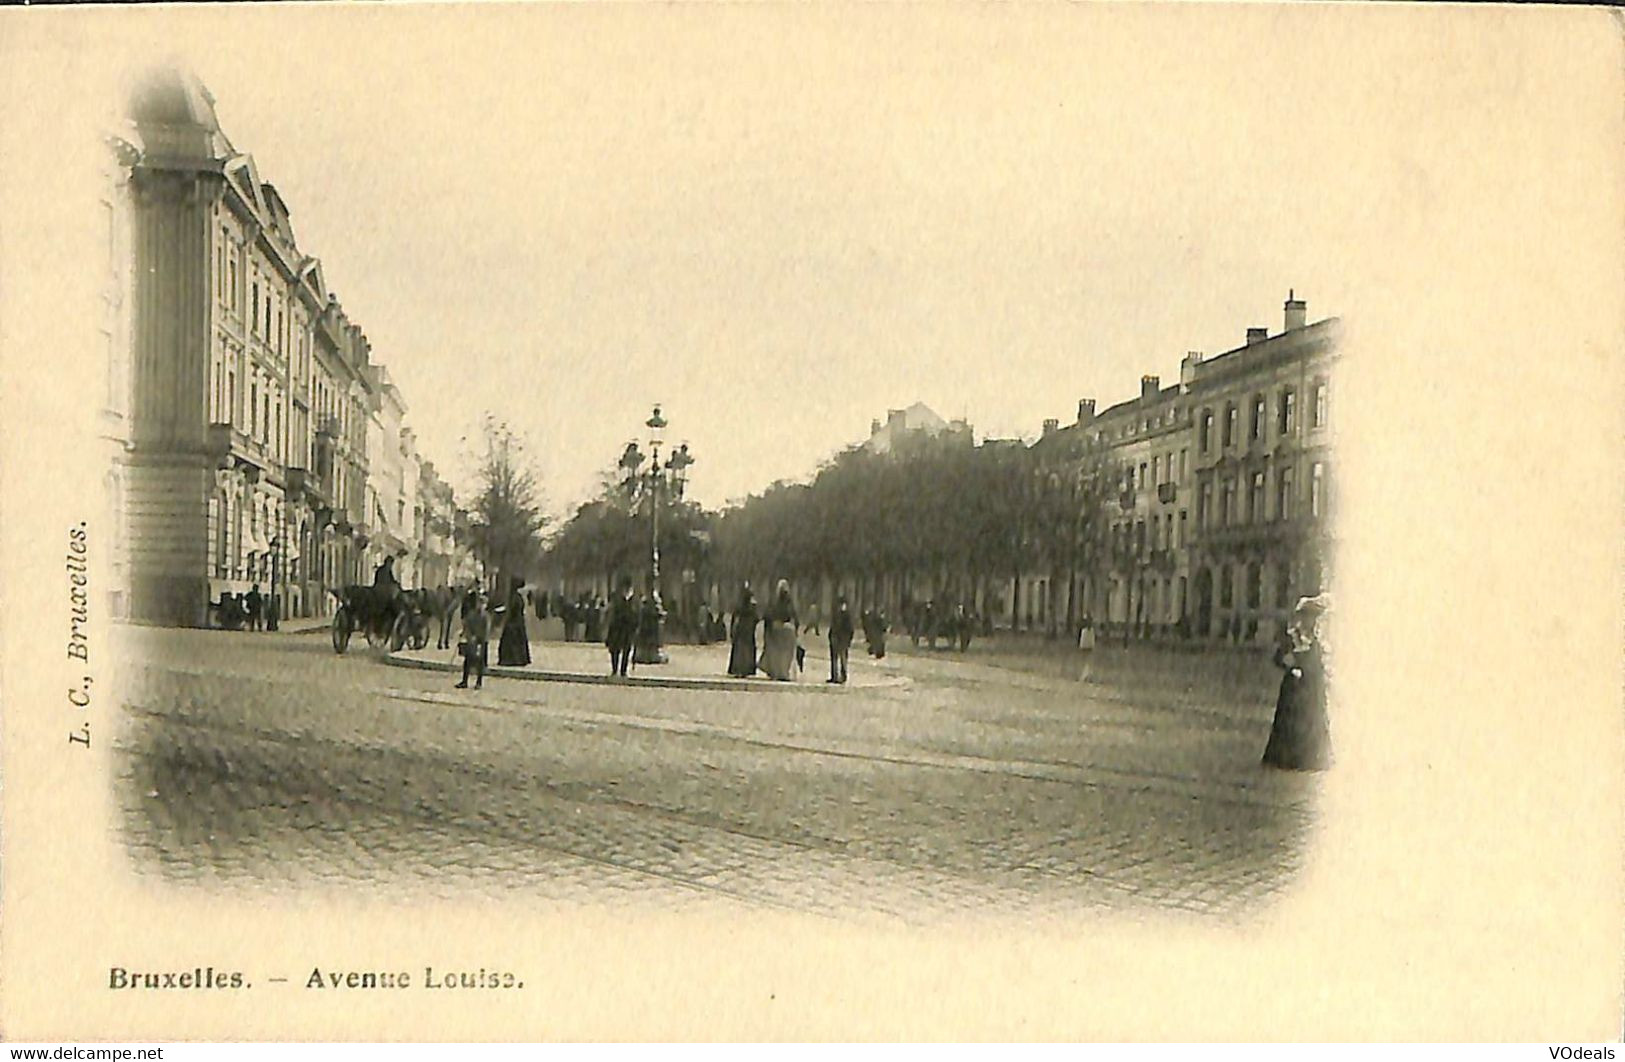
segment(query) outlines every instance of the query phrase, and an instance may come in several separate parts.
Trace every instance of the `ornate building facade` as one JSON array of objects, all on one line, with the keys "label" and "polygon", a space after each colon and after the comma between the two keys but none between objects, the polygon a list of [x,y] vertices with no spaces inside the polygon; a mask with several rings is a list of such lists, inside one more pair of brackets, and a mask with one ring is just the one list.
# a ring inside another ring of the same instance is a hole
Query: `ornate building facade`
[{"label": "ornate building facade", "polygon": [[[320,262],[298,248],[288,206],[273,185],[263,180],[252,157],[236,149],[219,126],[212,97],[194,77],[165,70],[148,77],[133,94],[119,162],[130,187],[127,279],[131,384],[124,459],[118,466],[127,545],[130,616],[140,621],[206,626],[213,601],[256,587],[273,601],[280,618],[327,614],[331,589],[368,578],[368,496],[368,429],[385,405],[368,341],[326,285]],[[391,471],[406,474],[398,455]]]}]

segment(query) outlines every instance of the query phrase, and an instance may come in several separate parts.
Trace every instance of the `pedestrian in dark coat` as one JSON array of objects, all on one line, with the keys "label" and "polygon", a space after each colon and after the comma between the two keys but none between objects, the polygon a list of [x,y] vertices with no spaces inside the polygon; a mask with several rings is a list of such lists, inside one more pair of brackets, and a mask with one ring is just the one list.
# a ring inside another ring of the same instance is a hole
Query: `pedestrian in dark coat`
[{"label": "pedestrian in dark coat", "polygon": [[243,599],[250,631],[257,631],[261,628],[263,600],[257,583],[254,583]]},{"label": "pedestrian in dark coat", "polygon": [[468,680],[471,673],[475,676],[475,689],[482,688],[487,661],[490,621],[482,596],[470,590],[466,603],[467,607],[463,617],[463,633],[459,648],[463,658],[462,680],[456,684],[457,688],[468,688]]},{"label": "pedestrian in dark coat", "polygon": [[854,635],[854,626],[846,598],[838,597],[834,612],[831,618],[828,637],[830,650],[831,668],[830,683],[843,684],[847,683],[849,654]]},{"label": "pedestrian in dark coat", "polygon": [[610,604],[605,642],[611,657],[611,674],[623,677],[627,676],[639,622],[637,604],[633,595],[631,578],[622,576],[618,593]]},{"label": "pedestrian in dark coat", "polygon": [[754,596],[748,582],[743,585],[740,598],[731,619],[730,640],[731,644],[728,674],[737,677],[747,677],[755,674],[757,669],[756,632],[758,617]]}]

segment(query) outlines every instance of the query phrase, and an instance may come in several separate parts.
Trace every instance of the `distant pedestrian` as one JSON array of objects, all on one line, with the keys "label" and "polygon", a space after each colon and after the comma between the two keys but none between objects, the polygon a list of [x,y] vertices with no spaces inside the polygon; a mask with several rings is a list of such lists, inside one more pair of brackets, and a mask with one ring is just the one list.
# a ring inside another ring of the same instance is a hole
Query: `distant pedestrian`
[{"label": "distant pedestrian", "polygon": [[1087,681],[1091,675],[1093,658],[1096,645],[1096,633],[1091,616],[1086,614],[1082,621],[1078,642],[1078,646],[1080,657],[1080,665],[1078,671],[1078,681]]},{"label": "distant pedestrian", "polygon": [[816,636],[822,636],[821,628],[820,605],[816,599],[808,606],[806,621],[803,630],[809,630]]},{"label": "distant pedestrian", "polygon": [[667,614],[657,590],[652,590],[639,600],[635,648],[635,660],[645,663],[659,663],[665,660],[661,640],[662,624]]},{"label": "distant pedestrian", "polygon": [[757,671],[756,630],[758,619],[754,595],[747,580],[743,585],[740,597],[732,616],[732,627],[730,633],[730,652],[728,675],[736,677],[750,677]]},{"label": "distant pedestrian", "polygon": [[583,595],[583,622],[586,640],[590,642],[599,642],[603,636],[604,603],[591,595]]},{"label": "distant pedestrian", "polygon": [[515,577],[503,613],[503,624],[499,644],[499,665],[521,667],[531,663],[526,616],[525,580],[521,577]]},{"label": "distant pedestrian", "polygon": [[763,616],[763,645],[760,665],[762,670],[777,681],[793,681],[792,669],[796,666],[798,619],[788,580],[780,579],[773,599]]},{"label": "distant pedestrian", "polygon": [[961,653],[965,652],[971,642],[974,631],[974,620],[962,604],[957,606],[953,619],[952,634],[957,635],[958,648]]},{"label": "distant pedestrian", "polygon": [[849,653],[854,634],[852,617],[845,596],[840,596],[837,600],[830,624],[829,640],[831,667],[830,683],[843,684],[847,683]]},{"label": "distant pedestrian", "polygon": [[254,583],[244,598],[243,602],[246,612],[248,624],[251,631],[261,630],[263,600],[257,583]]},{"label": "distant pedestrian", "polygon": [[619,590],[610,606],[605,643],[610,655],[612,676],[627,677],[639,621],[637,604],[634,598],[631,577],[622,575]]},{"label": "distant pedestrian", "polygon": [[878,660],[884,658],[886,654],[886,640],[889,627],[889,622],[883,607],[878,606],[873,610],[871,623],[872,632],[869,636],[868,651],[871,656]]},{"label": "distant pedestrian", "polygon": [[459,650],[463,658],[462,680],[455,687],[467,689],[470,674],[475,675],[475,689],[482,688],[487,661],[490,621],[482,595],[470,590],[462,623],[463,627]]},{"label": "distant pedestrian", "polygon": [[438,624],[437,649],[443,650],[451,648],[451,637],[454,623],[457,617],[457,608],[458,594],[448,585],[442,584],[435,593],[434,602]]}]

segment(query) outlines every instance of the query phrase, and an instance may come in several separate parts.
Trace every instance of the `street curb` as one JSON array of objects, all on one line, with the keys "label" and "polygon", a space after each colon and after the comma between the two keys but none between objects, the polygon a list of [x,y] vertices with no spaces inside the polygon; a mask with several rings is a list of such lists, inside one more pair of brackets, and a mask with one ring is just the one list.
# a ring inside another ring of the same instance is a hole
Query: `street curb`
[{"label": "street curb", "polygon": [[[778,693],[795,691],[840,694],[856,691],[904,688],[912,682],[905,676],[888,676],[881,682],[859,686],[814,682],[798,682],[754,681],[749,679],[634,675],[623,678],[611,675],[498,667],[487,668],[486,677],[541,682],[674,689]],[[391,666],[459,674],[462,668],[456,663],[409,658],[392,653],[385,657],[385,663]]]}]

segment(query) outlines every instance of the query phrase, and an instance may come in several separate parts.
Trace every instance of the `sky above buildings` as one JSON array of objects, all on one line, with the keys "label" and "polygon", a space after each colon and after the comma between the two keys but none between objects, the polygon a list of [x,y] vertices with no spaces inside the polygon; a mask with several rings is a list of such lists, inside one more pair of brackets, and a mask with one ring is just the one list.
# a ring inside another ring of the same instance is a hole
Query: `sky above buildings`
[{"label": "sky above buildings", "polygon": [[[1106,405],[1135,395],[1143,372],[1174,378],[1185,351],[1219,352],[1241,344],[1248,325],[1279,331],[1288,288],[1308,301],[1310,319],[1354,313],[1373,293],[1373,226],[1414,226],[1436,178],[1421,148],[1437,130],[1407,131],[1402,121],[1426,91],[1482,100],[1479,84],[1407,81],[1404,35],[1363,19],[1365,50],[1343,48],[1354,17],[1303,8],[1050,8],[1002,18],[999,9],[412,6],[394,10],[243,11],[225,33],[217,16],[168,14],[161,45],[139,54],[188,64],[213,91],[223,128],[290,204],[295,231],[401,388],[423,453],[461,482],[467,446],[486,410],[506,420],[527,440],[553,511],[584,500],[657,403],[693,454],[692,495],[712,505],[799,476],[867,434],[871,419],[921,400],[946,418],[967,417],[980,436],[1035,435],[1048,416],[1070,423],[1082,396]],[[1383,144],[1350,132],[1383,129]]]}]

